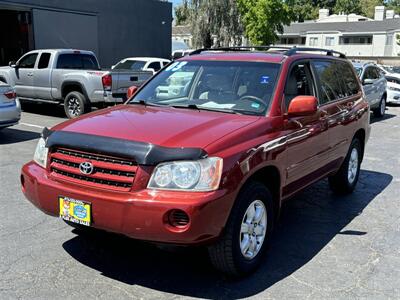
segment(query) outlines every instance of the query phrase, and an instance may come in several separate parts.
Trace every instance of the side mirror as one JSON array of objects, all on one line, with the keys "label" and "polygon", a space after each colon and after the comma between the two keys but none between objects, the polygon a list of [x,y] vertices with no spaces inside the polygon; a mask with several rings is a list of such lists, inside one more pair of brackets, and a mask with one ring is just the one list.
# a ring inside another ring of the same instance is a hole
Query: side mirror
[{"label": "side mirror", "polygon": [[127,98],[129,99],[137,92],[138,88],[137,86],[132,86],[128,88],[127,93]]},{"label": "side mirror", "polygon": [[316,97],[312,96],[298,96],[291,100],[288,110],[288,115],[291,116],[303,116],[312,115],[316,113],[318,109],[318,101]]},{"label": "side mirror", "polygon": [[374,80],[372,79],[364,79],[362,83],[364,84],[362,85],[369,85],[374,83]]},{"label": "side mirror", "polygon": [[10,61],[9,64],[10,67],[15,68],[17,67],[16,62],[14,61]]}]

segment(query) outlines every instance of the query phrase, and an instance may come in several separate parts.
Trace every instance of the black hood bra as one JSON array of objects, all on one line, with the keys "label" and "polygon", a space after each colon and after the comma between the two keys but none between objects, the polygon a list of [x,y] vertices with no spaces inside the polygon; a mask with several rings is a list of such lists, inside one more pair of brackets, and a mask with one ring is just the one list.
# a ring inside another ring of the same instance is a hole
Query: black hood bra
[{"label": "black hood bra", "polygon": [[41,135],[46,141],[46,147],[50,148],[57,147],[63,147],[97,154],[114,156],[122,158],[126,158],[134,160],[137,164],[146,165],[156,165],[162,162],[185,160],[195,160],[205,158],[209,155],[202,148],[173,148],[160,146],[149,143],[133,141],[108,137],[64,131],[52,131],[45,127]]}]

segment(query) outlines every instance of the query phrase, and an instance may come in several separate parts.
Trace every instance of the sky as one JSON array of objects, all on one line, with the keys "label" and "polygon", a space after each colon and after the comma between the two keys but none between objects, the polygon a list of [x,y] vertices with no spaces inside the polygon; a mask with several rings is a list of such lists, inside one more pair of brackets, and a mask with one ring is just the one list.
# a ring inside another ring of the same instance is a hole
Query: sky
[{"label": "sky", "polygon": [[175,6],[178,4],[180,4],[181,0],[170,0],[173,4]]}]

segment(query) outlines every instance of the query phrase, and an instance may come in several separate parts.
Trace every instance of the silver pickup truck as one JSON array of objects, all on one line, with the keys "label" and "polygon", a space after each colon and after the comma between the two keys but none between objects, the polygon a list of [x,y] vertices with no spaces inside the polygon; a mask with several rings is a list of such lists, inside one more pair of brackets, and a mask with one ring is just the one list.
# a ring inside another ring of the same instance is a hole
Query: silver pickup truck
[{"label": "silver pickup truck", "polygon": [[115,71],[101,70],[97,59],[93,52],[80,50],[66,49],[48,49],[44,50],[37,50],[29,52],[23,56],[16,62],[10,62],[9,67],[0,67],[0,81],[7,83],[14,88],[20,100],[25,101],[31,101],[57,103],[63,103],[66,115],[71,119],[90,111],[92,106],[103,107],[109,104],[122,103],[126,98],[126,92],[129,87],[135,85],[139,86],[154,74],[152,72],[138,71]]}]

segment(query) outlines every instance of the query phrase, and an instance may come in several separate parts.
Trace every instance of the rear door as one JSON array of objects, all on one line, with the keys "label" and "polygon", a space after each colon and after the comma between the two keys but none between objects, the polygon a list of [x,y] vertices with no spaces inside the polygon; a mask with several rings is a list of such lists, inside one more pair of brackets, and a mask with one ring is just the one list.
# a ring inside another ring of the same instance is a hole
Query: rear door
[{"label": "rear door", "polygon": [[320,110],[324,112],[327,118],[330,141],[329,160],[332,168],[335,169],[339,167],[348,150],[356,128],[357,116],[360,110],[365,108],[359,101],[362,97],[360,86],[357,77],[352,67],[347,61],[337,60],[330,60],[316,60],[312,62],[313,70],[319,87],[318,91],[320,104]]},{"label": "rear door", "polygon": [[17,62],[17,66],[14,70],[16,75],[15,90],[18,96],[21,97],[31,98],[35,98],[34,80],[33,75],[34,77],[34,69],[37,61],[38,53],[31,53],[24,56]]},{"label": "rear door", "polygon": [[[287,197],[320,177],[326,172],[325,167],[329,161],[329,139],[326,116],[317,111],[314,115],[288,118],[285,127],[285,131],[287,138],[288,152],[286,175],[286,185],[284,189],[284,196]],[[297,96],[307,95],[318,96],[316,87],[311,70],[309,61],[295,62],[291,67],[286,83],[284,98],[286,110],[287,111],[291,101]]]},{"label": "rear door", "polygon": [[51,66],[50,61],[52,57],[50,52],[42,52],[40,55],[37,66],[34,70],[34,74],[33,78],[35,89],[35,98],[47,100],[52,100],[51,93]]}]

